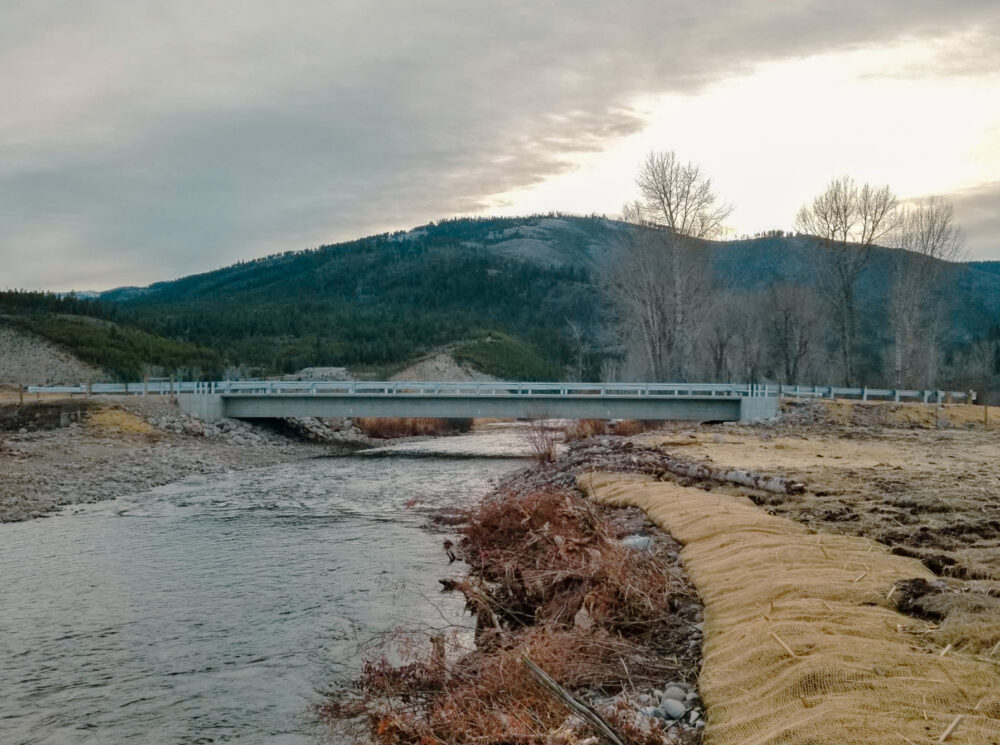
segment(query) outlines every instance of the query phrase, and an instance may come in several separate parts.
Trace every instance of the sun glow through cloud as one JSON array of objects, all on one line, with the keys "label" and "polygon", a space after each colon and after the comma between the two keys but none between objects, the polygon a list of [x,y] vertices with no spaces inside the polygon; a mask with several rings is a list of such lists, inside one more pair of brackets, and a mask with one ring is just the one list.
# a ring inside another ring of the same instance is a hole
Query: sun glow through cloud
[{"label": "sun glow through cloud", "polygon": [[634,178],[639,163],[647,151],[673,149],[684,159],[697,163],[711,176],[719,196],[736,206],[727,228],[736,235],[774,228],[792,228],[797,208],[822,189],[830,179],[848,173],[860,181],[889,184],[902,199],[955,192],[1000,179],[1000,74],[970,76],[926,74],[940,48],[912,42],[881,50],[861,50],[758,65],[750,74],[720,81],[693,95],[672,94],[635,100],[633,106],[645,119],[644,129],[595,153],[579,153],[574,169],[532,186],[493,196],[485,211],[511,215],[553,210],[615,214],[635,193]]}]

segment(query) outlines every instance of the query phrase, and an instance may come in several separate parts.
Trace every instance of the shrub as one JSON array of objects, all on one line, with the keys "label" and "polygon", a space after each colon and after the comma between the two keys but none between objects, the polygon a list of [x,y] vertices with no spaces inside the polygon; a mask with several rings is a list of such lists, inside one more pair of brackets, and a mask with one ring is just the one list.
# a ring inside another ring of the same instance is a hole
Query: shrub
[{"label": "shrub", "polygon": [[366,435],[373,438],[386,439],[415,436],[438,436],[456,434],[471,431],[473,423],[472,419],[409,418],[395,417],[362,417],[355,420],[356,425]]},{"label": "shrub", "polygon": [[[612,694],[630,688],[651,688],[678,677],[679,659],[663,653],[690,631],[672,613],[674,593],[690,592],[655,554],[640,554],[621,545],[597,508],[566,491],[541,491],[522,496],[498,493],[470,513],[460,546],[471,571],[469,578],[444,582],[447,588],[461,591],[478,620],[474,649],[454,638],[448,651],[442,638],[431,639],[431,652],[421,654],[410,638],[393,636],[394,645],[366,663],[356,686],[333,697],[318,710],[321,718],[336,729],[386,745],[456,745],[463,743],[543,745],[576,741],[565,706],[535,680],[521,660],[527,656],[565,688]],[[647,723],[643,731],[637,730],[634,710],[624,709],[610,720],[633,743],[663,742],[659,723]]]}]

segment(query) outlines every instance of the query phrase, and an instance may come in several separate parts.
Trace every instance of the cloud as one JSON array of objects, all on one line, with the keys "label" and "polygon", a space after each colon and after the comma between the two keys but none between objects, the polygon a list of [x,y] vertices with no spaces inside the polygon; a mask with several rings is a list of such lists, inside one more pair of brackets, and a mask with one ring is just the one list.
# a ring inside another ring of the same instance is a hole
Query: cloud
[{"label": "cloud", "polygon": [[[747,0],[701,3],[655,0],[621,5],[592,1],[486,3],[474,0],[297,2],[291,9],[260,0],[142,4],[100,0],[7,4],[0,12],[0,240],[1,285],[63,286],[95,281],[90,269],[99,267],[104,285],[151,281],[221,265],[242,257],[306,246],[480,209],[495,195],[534,184],[574,168],[574,157],[642,129],[644,117],[631,107],[639,97],[666,92],[689,92],[765,61],[884,42],[898,37],[977,29],[995,29],[1000,12],[992,3],[957,0],[944,6],[931,0],[763,3]],[[31,255],[46,258],[47,267],[10,259]]]},{"label": "cloud", "polygon": [[947,196],[954,204],[956,221],[966,233],[967,242],[966,246],[970,260],[1000,260],[1000,181],[980,185]]}]

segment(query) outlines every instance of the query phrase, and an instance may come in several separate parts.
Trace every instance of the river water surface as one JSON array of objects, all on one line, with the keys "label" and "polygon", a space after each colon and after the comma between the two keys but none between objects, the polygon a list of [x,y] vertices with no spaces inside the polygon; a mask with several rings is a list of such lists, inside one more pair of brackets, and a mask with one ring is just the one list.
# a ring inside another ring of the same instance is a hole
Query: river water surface
[{"label": "river water surface", "polygon": [[70,509],[50,518],[0,526],[0,744],[249,743],[312,745],[319,735],[310,724],[309,708],[332,683],[350,677],[359,663],[358,647],[374,633],[398,624],[439,626],[468,622],[458,598],[440,595],[437,579],[450,574],[441,545],[443,535],[428,528],[429,514],[441,507],[470,504],[486,490],[490,478],[522,464],[499,456],[517,446],[495,435],[473,435],[416,444],[386,455],[325,458],[184,481],[128,497]]}]

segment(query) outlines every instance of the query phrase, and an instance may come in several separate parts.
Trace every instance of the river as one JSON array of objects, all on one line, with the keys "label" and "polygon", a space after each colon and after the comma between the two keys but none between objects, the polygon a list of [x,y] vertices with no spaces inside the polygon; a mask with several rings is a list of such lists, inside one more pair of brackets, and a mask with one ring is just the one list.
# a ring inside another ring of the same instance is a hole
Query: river
[{"label": "river", "polygon": [[429,516],[440,507],[470,504],[485,491],[491,478],[523,463],[508,457],[519,447],[508,435],[475,434],[386,449],[380,454],[325,458],[183,481],[127,497],[67,509],[52,518],[0,525],[0,742],[5,745],[253,743],[312,745],[319,740],[308,711],[330,684],[349,678],[359,663],[359,646],[376,632],[395,626],[469,624],[458,598],[440,594],[437,579],[451,573],[441,546],[444,535],[429,528]]}]

